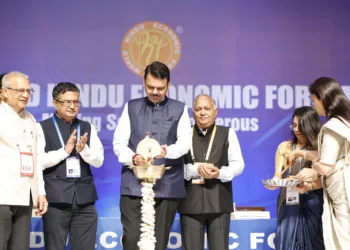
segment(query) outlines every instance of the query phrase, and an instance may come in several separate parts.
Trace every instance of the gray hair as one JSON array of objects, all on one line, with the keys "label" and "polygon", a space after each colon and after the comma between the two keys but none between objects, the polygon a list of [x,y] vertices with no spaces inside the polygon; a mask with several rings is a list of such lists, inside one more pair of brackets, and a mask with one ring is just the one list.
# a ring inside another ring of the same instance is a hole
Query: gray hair
[{"label": "gray hair", "polygon": [[12,71],[6,74],[5,75],[2,80],[2,88],[12,87],[11,86],[11,79],[14,78],[20,78],[28,80],[28,75],[25,74],[18,71]]},{"label": "gray hair", "polygon": [[197,95],[194,101],[193,105],[193,109],[194,111],[195,104],[197,100],[201,97],[205,97],[209,98],[212,102],[214,109],[215,110],[217,109],[216,102],[212,97],[206,94],[201,94]]}]

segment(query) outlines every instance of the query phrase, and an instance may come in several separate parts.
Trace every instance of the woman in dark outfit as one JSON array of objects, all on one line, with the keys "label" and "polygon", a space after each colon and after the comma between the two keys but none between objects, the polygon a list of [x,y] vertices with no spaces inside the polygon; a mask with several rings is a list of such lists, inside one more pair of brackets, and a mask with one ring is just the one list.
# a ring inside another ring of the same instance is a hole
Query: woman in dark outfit
[{"label": "woman in dark outfit", "polygon": [[[320,178],[312,182],[305,182],[296,187],[282,187],[280,193],[278,200],[278,222],[275,243],[277,250],[320,250],[324,249],[322,229],[323,195],[321,179]],[[290,126],[293,131],[293,139],[290,141],[285,141],[280,144],[276,152],[274,179],[286,178],[290,176],[295,176],[302,168],[311,168],[311,162],[301,158],[297,158],[290,168],[281,175],[284,168],[287,156],[294,150],[317,150],[317,136],[321,128],[322,124],[316,111],[310,107],[300,107],[295,110],[293,116],[293,124]],[[265,187],[269,189],[273,190],[279,187]]]}]

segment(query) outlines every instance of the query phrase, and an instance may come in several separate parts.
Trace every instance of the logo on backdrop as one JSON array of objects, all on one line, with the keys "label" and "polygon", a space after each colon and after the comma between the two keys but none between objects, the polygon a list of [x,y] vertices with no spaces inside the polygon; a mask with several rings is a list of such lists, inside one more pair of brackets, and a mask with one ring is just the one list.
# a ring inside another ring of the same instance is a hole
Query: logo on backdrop
[{"label": "logo on backdrop", "polygon": [[153,61],[159,61],[165,63],[171,71],[178,63],[181,56],[181,43],[177,34],[168,26],[162,23],[149,21],[137,24],[128,31],[124,37],[122,43],[121,50],[123,61],[130,70],[137,75],[143,76],[145,67]]}]

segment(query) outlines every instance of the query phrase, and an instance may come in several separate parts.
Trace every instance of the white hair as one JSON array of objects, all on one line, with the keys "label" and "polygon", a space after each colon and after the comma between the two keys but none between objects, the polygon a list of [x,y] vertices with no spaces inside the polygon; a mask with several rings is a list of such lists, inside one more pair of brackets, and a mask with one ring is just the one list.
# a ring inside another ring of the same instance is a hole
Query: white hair
[{"label": "white hair", "polygon": [[193,104],[193,109],[194,111],[195,104],[197,100],[201,97],[205,97],[209,98],[212,102],[214,109],[215,110],[217,109],[216,102],[212,97],[206,94],[200,94],[197,96],[196,97]]},{"label": "white hair", "polygon": [[28,75],[25,74],[18,71],[12,71],[4,75],[4,76],[2,80],[2,88],[11,87],[11,79],[14,78],[20,78],[28,80]]}]

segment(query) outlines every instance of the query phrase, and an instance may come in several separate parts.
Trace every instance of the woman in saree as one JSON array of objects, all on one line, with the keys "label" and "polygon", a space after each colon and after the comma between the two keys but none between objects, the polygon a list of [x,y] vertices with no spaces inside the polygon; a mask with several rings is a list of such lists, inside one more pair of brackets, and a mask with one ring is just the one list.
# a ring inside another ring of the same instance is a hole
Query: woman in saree
[{"label": "woman in saree", "polygon": [[[296,187],[281,187],[280,194],[278,200],[278,222],[275,243],[277,250],[320,250],[324,249],[322,233],[322,224],[321,220],[323,208],[323,201],[322,186],[320,178],[312,182],[306,182]],[[311,162],[300,157],[282,174],[283,170],[287,167],[286,162],[286,157],[294,151],[317,150],[317,136],[322,125],[318,115],[314,109],[310,107],[301,107],[296,109],[293,114],[293,122],[291,126],[293,139],[289,141],[282,142],[278,147],[275,158],[275,170],[274,179],[291,178],[297,174],[302,169],[311,168]],[[265,187],[269,189],[273,190],[279,187]]]},{"label": "woman in saree", "polygon": [[309,86],[309,89],[313,105],[319,115],[325,116],[327,121],[323,126],[318,137],[318,151],[294,151],[288,158],[288,162],[293,162],[297,157],[302,156],[312,162],[312,169],[303,169],[297,176],[298,179],[305,181],[312,181],[322,175],[324,195],[324,212],[322,217],[324,234],[324,241],[326,249],[333,250],[350,249],[350,204],[349,200],[350,192],[350,168],[348,167],[350,146],[350,103],[343,91],[339,83],[334,79],[327,77],[323,77],[318,79]]}]

